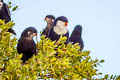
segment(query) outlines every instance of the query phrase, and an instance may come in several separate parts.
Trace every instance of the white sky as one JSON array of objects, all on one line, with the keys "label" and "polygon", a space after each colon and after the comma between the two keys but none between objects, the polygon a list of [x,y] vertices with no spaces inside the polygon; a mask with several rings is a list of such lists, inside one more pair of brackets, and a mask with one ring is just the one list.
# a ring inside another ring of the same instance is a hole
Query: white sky
[{"label": "white sky", "polygon": [[[120,55],[120,41],[120,21],[120,0],[58,0],[15,0],[11,0],[13,3],[13,5],[17,5],[20,7],[19,8],[16,12],[12,13],[12,19],[16,24],[14,27],[15,31],[17,32],[17,36],[15,37],[19,38],[23,30],[28,27],[33,26],[40,32],[46,25],[46,24],[44,21],[44,17],[48,14],[52,14],[56,16],[56,17],[61,16],[65,16],[67,17],[69,21],[69,25],[68,27],[70,34],[74,28],[75,25],[79,24],[83,26],[83,32],[82,36],[84,41],[85,46],[84,50],[89,50],[91,51],[91,55],[93,59],[97,58],[100,59],[104,59],[105,61],[105,63],[101,64],[103,66],[98,68],[102,73],[115,74],[120,74],[120,69],[119,71],[120,66],[120,62],[119,64],[120,58],[119,59]],[[8,2],[8,0],[5,0],[5,2]]]}]

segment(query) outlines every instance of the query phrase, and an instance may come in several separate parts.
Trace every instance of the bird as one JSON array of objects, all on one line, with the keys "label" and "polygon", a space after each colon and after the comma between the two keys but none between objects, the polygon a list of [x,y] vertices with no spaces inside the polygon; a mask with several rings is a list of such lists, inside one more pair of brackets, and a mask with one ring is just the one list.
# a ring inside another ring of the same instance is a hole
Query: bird
[{"label": "bird", "polygon": [[56,41],[57,42],[62,34],[63,37],[67,37],[67,39],[65,43],[66,45],[68,42],[69,36],[69,32],[67,28],[68,24],[68,19],[64,16],[60,16],[56,18],[52,26],[52,27],[49,32],[48,37],[50,39],[53,41]]},{"label": "bird", "polygon": [[29,27],[27,28],[23,31],[19,40],[18,39],[17,50],[20,55],[22,53],[23,54],[22,59],[24,64],[29,58],[31,58],[33,55],[34,53],[36,55],[37,54],[36,51],[36,45],[33,39],[34,36],[37,36],[37,30],[33,27]]},{"label": "bird", "polygon": [[[3,2],[5,1],[1,0],[0,1],[0,19],[5,20],[5,23],[7,23],[12,20],[11,19],[10,11],[7,4]],[[8,31],[9,32],[15,35],[16,35],[15,31],[11,28],[9,28]]]},{"label": "bird", "polygon": [[43,29],[42,35],[45,35],[46,39],[48,36],[48,34],[52,26],[55,19],[54,15],[46,15],[45,19],[44,20],[46,21],[47,25],[44,30]]},{"label": "bird", "polygon": [[80,25],[76,25],[69,39],[69,42],[72,42],[72,44],[79,43],[80,49],[80,51],[82,51],[84,47],[84,45],[82,37],[82,26]]}]

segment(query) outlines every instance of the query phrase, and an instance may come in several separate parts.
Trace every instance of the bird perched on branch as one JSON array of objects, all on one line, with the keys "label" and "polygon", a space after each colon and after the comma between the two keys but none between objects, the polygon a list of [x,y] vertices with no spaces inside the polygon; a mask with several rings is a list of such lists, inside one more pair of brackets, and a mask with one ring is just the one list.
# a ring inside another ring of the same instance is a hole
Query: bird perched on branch
[{"label": "bird perched on branch", "polygon": [[44,30],[43,29],[42,35],[46,35],[44,36],[48,37],[48,34],[52,26],[55,19],[56,18],[52,15],[47,15],[44,20],[46,21],[47,25]]},{"label": "bird perched on branch", "polygon": [[76,25],[69,39],[69,42],[72,42],[72,44],[79,43],[80,49],[80,51],[84,48],[84,44],[82,38],[82,26],[80,25]]},{"label": "bird perched on branch", "polygon": [[17,50],[20,55],[22,52],[23,56],[22,58],[23,62],[24,62],[33,56],[33,54],[36,54],[36,45],[33,39],[34,36],[37,36],[37,30],[33,27],[29,27],[27,28],[23,31],[19,40],[18,39]]},{"label": "bird perched on branch", "polygon": [[[0,1],[0,19],[5,20],[5,23],[7,23],[12,20],[11,19],[10,11],[7,4],[3,2],[5,1],[1,0]],[[7,30],[9,31],[8,32],[12,33],[12,34],[16,35],[15,31],[11,28]]]},{"label": "bird perched on branch", "polygon": [[49,33],[48,38],[49,38],[53,41],[56,41],[54,40],[58,41],[61,35],[64,37],[67,37],[67,39],[65,43],[66,45],[68,42],[69,36],[69,32],[67,28],[68,24],[68,19],[66,17],[62,16],[61,16],[57,18],[56,18]]}]

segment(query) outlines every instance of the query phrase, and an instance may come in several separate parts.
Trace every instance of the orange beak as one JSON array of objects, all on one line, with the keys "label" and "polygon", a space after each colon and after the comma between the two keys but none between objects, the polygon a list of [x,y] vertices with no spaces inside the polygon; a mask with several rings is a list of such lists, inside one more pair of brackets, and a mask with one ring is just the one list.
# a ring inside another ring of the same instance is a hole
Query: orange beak
[{"label": "orange beak", "polygon": [[65,22],[65,26],[67,27],[68,26],[68,22]]}]

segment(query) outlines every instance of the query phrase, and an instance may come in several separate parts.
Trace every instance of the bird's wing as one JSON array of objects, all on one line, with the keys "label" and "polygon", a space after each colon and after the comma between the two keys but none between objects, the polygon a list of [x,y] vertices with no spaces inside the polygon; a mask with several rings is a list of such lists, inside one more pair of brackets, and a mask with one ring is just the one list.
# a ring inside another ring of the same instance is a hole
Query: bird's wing
[{"label": "bird's wing", "polygon": [[31,45],[29,45],[29,49],[32,54],[36,54],[36,45],[34,41],[32,39]]},{"label": "bird's wing", "polygon": [[53,32],[53,27],[52,27],[49,32],[48,34],[48,38],[50,38],[50,40]]},{"label": "bird's wing", "polygon": [[18,51],[18,53],[24,53],[22,52],[32,54],[36,54],[36,45],[34,41],[30,41],[26,39],[20,39],[18,43],[17,49]]}]

